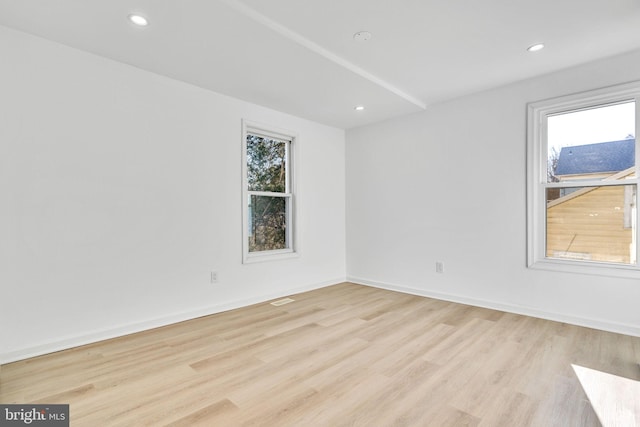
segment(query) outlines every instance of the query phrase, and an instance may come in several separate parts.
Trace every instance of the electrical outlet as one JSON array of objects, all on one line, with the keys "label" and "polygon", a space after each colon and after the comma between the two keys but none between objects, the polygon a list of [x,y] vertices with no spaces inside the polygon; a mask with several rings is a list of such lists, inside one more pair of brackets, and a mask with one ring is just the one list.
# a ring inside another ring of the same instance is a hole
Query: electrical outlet
[{"label": "electrical outlet", "polygon": [[441,261],[436,261],[435,270],[436,268],[436,273],[444,273],[444,263]]},{"label": "electrical outlet", "polygon": [[211,271],[210,278],[210,282],[213,283],[218,283],[218,272],[216,271]]}]

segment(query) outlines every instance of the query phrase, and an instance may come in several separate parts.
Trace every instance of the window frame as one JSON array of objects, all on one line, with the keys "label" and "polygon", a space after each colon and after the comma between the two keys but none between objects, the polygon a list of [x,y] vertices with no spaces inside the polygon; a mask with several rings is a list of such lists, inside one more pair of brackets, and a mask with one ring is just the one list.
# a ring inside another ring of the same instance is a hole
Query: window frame
[{"label": "window frame", "polygon": [[[297,235],[297,179],[296,175],[297,167],[297,135],[292,132],[259,123],[246,120],[242,120],[242,226],[242,247],[243,255],[242,259],[244,264],[297,257],[299,253]],[[284,193],[280,193],[265,191],[250,191],[248,183],[247,140],[247,135],[254,135],[287,143],[285,171],[286,188]],[[274,197],[280,197],[288,199],[286,215],[286,234],[285,239],[287,248],[282,249],[249,252],[249,205],[248,200],[251,195]]]},{"label": "window frame", "polygon": [[[548,99],[527,104],[527,264],[529,268],[575,273],[621,277],[640,278],[640,259],[634,264],[625,264],[609,262],[551,258],[546,256],[546,192],[547,188],[562,187],[611,186],[627,184],[636,185],[636,192],[640,186],[640,150],[638,150],[638,130],[640,126],[640,81],[639,81]],[[635,101],[635,178],[609,182],[596,180],[554,183],[547,182],[547,161],[548,157],[547,136],[547,116],[624,102]],[[636,227],[635,235],[636,253],[640,254],[638,247],[640,243],[640,227]],[[637,217],[640,213],[640,209],[636,209],[636,223],[640,224]]]}]

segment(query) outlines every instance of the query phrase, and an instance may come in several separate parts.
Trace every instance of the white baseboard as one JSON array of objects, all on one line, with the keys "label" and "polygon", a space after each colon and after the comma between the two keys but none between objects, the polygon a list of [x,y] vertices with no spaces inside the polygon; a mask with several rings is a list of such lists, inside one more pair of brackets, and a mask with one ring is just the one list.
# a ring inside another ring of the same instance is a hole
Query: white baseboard
[{"label": "white baseboard", "polygon": [[235,309],[333,285],[346,281],[362,285],[447,301],[497,310],[555,321],[612,332],[633,336],[640,337],[640,326],[625,324],[591,318],[586,318],[544,311],[521,306],[449,294],[414,288],[355,277],[348,277],[335,279],[272,293],[201,308],[187,312],[175,313],[171,315],[79,335],[60,338],[52,341],[6,353],[0,355],[0,364],[4,364],[84,345],[143,331],[201,317]]},{"label": "white baseboard", "polygon": [[180,322],[256,304],[291,295],[325,287],[345,282],[345,277],[335,279],[282,291],[224,303],[218,305],[205,307],[187,312],[174,313],[170,315],[129,324],[113,328],[109,328],[79,335],[64,337],[37,345],[5,353],[0,355],[0,364],[4,364],[93,343],[105,340],[148,330]]},{"label": "white baseboard", "polygon": [[593,318],[588,318],[545,311],[517,305],[500,303],[500,302],[479,299],[462,296],[431,291],[427,289],[419,289],[392,284],[361,278],[348,276],[347,281],[353,283],[425,297],[491,309],[549,320],[596,329],[611,332],[640,337],[640,328],[636,325],[613,322],[605,320]]}]

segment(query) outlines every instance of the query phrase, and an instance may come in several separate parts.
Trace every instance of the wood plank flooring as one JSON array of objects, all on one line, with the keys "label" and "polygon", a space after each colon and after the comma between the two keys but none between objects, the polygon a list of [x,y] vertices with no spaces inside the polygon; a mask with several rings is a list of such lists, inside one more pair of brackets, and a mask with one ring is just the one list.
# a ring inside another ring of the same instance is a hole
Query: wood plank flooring
[{"label": "wood plank flooring", "polygon": [[265,303],[2,366],[0,373],[0,403],[70,403],[71,426],[438,426],[596,426],[601,425],[571,365],[640,381],[640,338],[606,332],[346,283],[291,296],[296,302],[278,307]]}]

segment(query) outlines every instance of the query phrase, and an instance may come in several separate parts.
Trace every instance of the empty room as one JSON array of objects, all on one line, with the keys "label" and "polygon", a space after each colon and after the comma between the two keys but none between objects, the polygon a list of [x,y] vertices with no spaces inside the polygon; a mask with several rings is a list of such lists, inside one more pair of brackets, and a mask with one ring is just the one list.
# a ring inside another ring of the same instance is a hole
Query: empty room
[{"label": "empty room", "polygon": [[635,0],[498,1],[170,0],[0,0],[0,426],[555,426],[640,426],[640,233],[637,194],[640,177],[637,137],[640,124],[640,3]]}]

